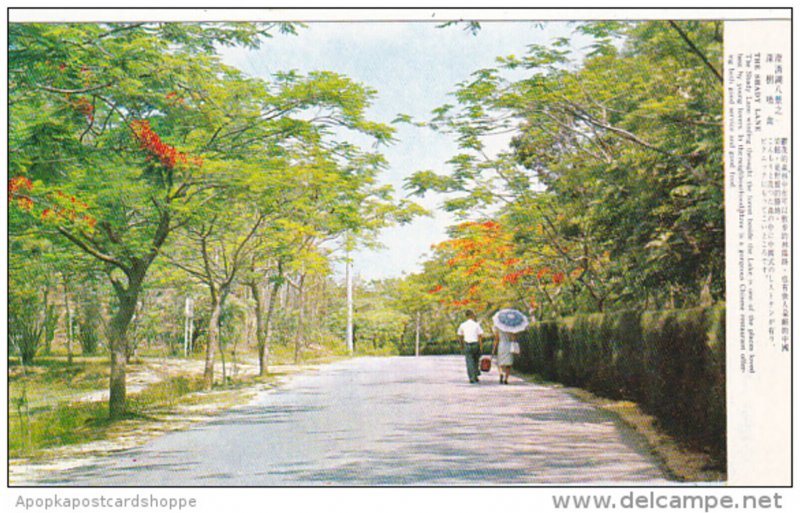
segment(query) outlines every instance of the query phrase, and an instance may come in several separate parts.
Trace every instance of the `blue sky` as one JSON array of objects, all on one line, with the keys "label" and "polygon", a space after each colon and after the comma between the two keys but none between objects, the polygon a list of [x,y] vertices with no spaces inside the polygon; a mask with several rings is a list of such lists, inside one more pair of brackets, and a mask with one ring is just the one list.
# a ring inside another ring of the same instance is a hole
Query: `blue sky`
[{"label": "blue sky", "polygon": [[[477,69],[494,66],[496,56],[523,55],[528,44],[548,42],[572,31],[562,23],[550,23],[542,27],[529,21],[485,23],[476,36],[458,26],[437,29],[437,23],[397,22],[314,23],[300,29],[297,36],[277,35],[256,51],[235,48],[222,50],[224,61],[251,75],[267,78],[272,73],[294,69],[304,73],[315,70],[328,70],[338,72],[377,90],[378,96],[368,113],[372,120],[389,123],[401,112],[417,119],[428,119],[431,110],[447,102],[455,103],[448,93]],[[354,269],[361,278],[367,280],[394,277],[417,271],[422,258],[432,244],[445,238],[445,228],[453,221],[449,215],[437,209],[442,201],[442,196],[431,194],[417,201],[434,213],[434,217],[417,219],[410,225],[383,230],[380,240],[387,247],[382,250],[363,250],[354,254]],[[445,172],[447,160],[458,151],[448,136],[412,126],[397,125],[396,144],[381,149],[389,163],[389,169],[382,175],[382,180],[393,185],[398,195],[404,195],[403,180],[415,171],[424,169]]]}]

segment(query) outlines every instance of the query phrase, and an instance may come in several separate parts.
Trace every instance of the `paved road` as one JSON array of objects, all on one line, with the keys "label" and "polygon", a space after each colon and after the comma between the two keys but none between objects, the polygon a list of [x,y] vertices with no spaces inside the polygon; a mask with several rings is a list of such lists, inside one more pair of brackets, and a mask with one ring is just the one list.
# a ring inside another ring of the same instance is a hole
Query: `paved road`
[{"label": "paved road", "polygon": [[581,402],[557,388],[532,384],[511,377],[509,385],[499,385],[494,369],[477,385],[468,384],[463,357],[416,357],[360,358],[323,366],[319,370],[297,376],[279,388],[262,394],[246,407],[240,407],[193,429],[165,435],[145,445],[48,478],[42,485],[146,486],[159,485],[175,486],[356,485],[458,485],[600,483],[667,483],[641,439],[612,416]]}]

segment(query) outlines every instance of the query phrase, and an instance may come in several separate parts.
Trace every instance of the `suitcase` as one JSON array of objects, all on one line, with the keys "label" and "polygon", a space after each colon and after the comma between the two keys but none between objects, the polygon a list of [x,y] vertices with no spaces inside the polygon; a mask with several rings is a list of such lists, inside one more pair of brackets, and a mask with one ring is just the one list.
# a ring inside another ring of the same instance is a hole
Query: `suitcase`
[{"label": "suitcase", "polygon": [[491,356],[485,355],[480,358],[479,364],[480,363],[479,367],[481,372],[489,372],[491,368],[491,363],[492,359]]}]

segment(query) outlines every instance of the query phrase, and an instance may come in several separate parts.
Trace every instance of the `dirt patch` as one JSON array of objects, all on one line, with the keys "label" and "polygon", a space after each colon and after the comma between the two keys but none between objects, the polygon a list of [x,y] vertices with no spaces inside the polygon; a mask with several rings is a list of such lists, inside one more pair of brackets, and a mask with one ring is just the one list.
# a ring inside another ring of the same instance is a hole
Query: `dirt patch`
[{"label": "dirt patch", "polygon": [[[134,448],[168,432],[183,430],[210,420],[215,416],[234,407],[247,404],[258,394],[275,388],[286,382],[293,374],[316,370],[316,365],[275,365],[270,368],[270,381],[234,388],[225,388],[187,394],[166,413],[143,418],[130,419],[118,422],[111,428],[106,439],[80,444],[62,446],[40,450],[34,457],[9,459],[9,485],[14,486],[29,486],[41,481],[48,474],[86,465],[106,455]],[[180,374],[202,372],[203,362],[173,360],[142,362],[130,376],[129,391],[140,390],[149,385]],[[243,379],[257,375],[258,364],[246,363],[239,365],[238,378]],[[107,396],[107,391],[97,391],[80,397],[85,401]]]}]

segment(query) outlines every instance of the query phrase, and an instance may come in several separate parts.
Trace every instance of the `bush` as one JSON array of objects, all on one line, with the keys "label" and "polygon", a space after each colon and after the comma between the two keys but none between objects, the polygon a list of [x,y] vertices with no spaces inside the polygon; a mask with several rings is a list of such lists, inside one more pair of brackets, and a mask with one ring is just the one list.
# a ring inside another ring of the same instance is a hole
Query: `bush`
[{"label": "bush", "polygon": [[34,319],[19,319],[11,318],[8,327],[9,348],[15,349],[24,365],[32,365],[35,356],[39,348],[41,342],[43,330],[43,324]]},{"label": "bush", "polygon": [[42,341],[45,329],[45,323],[41,317],[40,307],[35,297],[16,297],[12,296],[9,300],[8,311],[8,347],[9,355],[16,353],[20,358],[23,365],[31,365]]},{"label": "bush", "polygon": [[724,305],[710,308],[648,312],[624,311],[606,314],[595,314],[535,323],[521,338],[522,353],[515,363],[516,367],[571,386],[579,386],[604,396],[635,401],[656,417],[666,430],[682,439],[708,451],[722,464],[725,460],[725,380]]},{"label": "bush", "polygon": [[81,314],[78,321],[77,337],[81,347],[82,355],[87,356],[96,354],[99,346],[100,338],[100,329],[99,308],[97,317],[89,311],[81,310]]},{"label": "bush", "polygon": [[[435,339],[427,340],[421,337],[420,344],[420,355],[439,355],[462,354],[462,344],[460,340],[450,339]],[[407,356],[415,354],[415,340],[412,333],[411,337],[404,337],[397,345],[397,352],[401,355]]]}]

